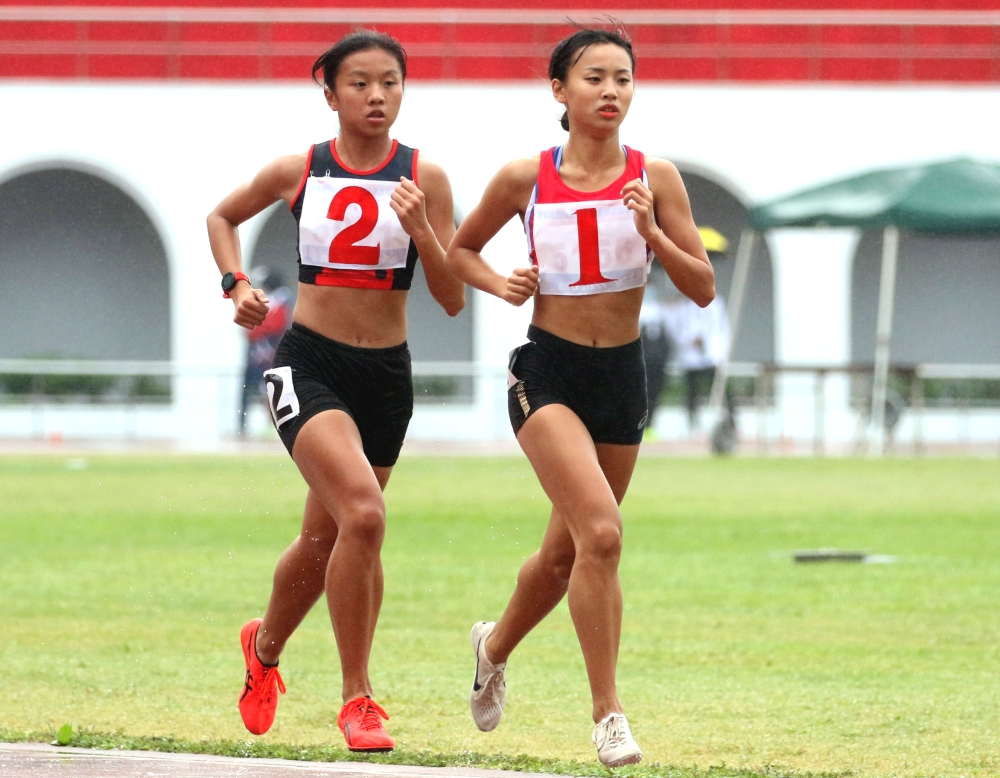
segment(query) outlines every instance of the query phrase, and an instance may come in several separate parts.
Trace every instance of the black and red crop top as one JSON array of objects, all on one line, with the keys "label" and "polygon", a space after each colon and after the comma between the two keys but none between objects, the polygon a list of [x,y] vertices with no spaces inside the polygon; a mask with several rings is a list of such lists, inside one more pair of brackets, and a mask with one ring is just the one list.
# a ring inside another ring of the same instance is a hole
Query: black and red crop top
[{"label": "black and red crop top", "polygon": [[310,147],[306,171],[290,210],[298,223],[299,282],[313,285],[381,289],[409,289],[418,255],[414,244],[390,206],[391,196],[403,175],[417,183],[417,151],[394,141],[389,156],[378,168],[366,171],[352,170],[337,156],[335,139]]}]

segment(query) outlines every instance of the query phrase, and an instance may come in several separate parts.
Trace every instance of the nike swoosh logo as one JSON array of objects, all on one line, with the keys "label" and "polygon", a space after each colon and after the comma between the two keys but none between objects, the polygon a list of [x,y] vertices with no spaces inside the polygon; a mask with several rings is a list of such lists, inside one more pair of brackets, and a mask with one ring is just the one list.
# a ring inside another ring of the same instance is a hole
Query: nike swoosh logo
[{"label": "nike swoosh logo", "polygon": [[479,654],[482,642],[481,640],[477,645],[476,650],[477,661],[475,674],[473,686],[473,692],[477,692],[481,690],[482,686],[478,682],[479,660]]}]

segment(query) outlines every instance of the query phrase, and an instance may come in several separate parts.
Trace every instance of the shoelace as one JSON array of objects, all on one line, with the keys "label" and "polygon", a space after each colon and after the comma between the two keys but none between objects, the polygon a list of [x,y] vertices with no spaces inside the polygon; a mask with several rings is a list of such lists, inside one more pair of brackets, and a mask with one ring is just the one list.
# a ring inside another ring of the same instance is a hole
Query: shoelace
[{"label": "shoelace", "polygon": [[[277,666],[272,667],[264,667],[261,688],[259,692],[261,699],[269,702],[275,695],[275,686],[282,694],[286,693],[286,689]],[[250,686],[250,675],[248,671],[248,678],[247,685]]]},{"label": "shoelace", "polygon": [[622,745],[626,743],[627,727],[622,716],[612,716],[604,730],[606,744],[615,747]]},{"label": "shoelace", "polygon": [[369,698],[365,697],[354,700],[351,704],[352,706],[360,709],[360,727],[365,730],[382,729],[379,717],[389,721],[389,716],[379,705]]}]

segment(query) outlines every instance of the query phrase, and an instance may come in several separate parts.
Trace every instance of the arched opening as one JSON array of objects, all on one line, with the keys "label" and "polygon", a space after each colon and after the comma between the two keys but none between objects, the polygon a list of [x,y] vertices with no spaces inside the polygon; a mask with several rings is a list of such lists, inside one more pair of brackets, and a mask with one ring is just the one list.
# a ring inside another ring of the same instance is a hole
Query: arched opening
[{"label": "arched opening", "polygon": [[[700,227],[712,227],[728,239],[729,247],[725,254],[712,256],[717,296],[729,301],[737,248],[743,229],[748,226],[747,209],[739,198],[721,183],[700,172],[679,166],[682,178],[688,193],[695,222]],[[731,356],[733,361],[761,362],[769,363],[774,361],[775,345],[773,277],[771,260],[766,241],[762,239],[756,241],[749,272],[738,329]],[[654,263],[657,279],[666,277],[659,265]]]},{"label": "arched opening", "polygon": [[23,173],[0,183],[0,332],[0,358],[52,357],[113,360],[170,360],[170,280],[165,246],[149,216],[133,198],[103,177],[75,169],[53,168]]},{"label": "arched opening", "polygon": [[[474,358],[473,307],[475,297],[471,290],[467,291],[466,306],[458,316],[450,318],[431,296],[421,264],[417,263],[408,300],[408,343],[414,361],[445,361],[472,362]],[[267,267],[280,273],[288,284],[294,296],[297,275],[296,256],[296,223],[288,208],[279,203],[267,217],[252,250],[251,268]],[[417,375],[414,379],[416,401],[467,400],[471,397],[471,379],[456,377],[430,377]]]},{"label": "arched opening", "polygon": [[297,245],[296,222],[288,207],[282,202],[278,202],[268,213],[253,245],[248,266],[251,271],[257,271],[265,267],[278,276],[289,291],[293,306],[297,290],[297,266],[296,261]]},{"label": "arched opening", "polygon": [[[901,233],[890,352],[893,365],[910,367],[922,362],[978,364],[1000,363],[1000,238],[941,236]],[[882,231],[868,231],[863,234],[854,255],[851,286],[851,360],[857,364],[873,364],[874,358],[882,247]]]}]

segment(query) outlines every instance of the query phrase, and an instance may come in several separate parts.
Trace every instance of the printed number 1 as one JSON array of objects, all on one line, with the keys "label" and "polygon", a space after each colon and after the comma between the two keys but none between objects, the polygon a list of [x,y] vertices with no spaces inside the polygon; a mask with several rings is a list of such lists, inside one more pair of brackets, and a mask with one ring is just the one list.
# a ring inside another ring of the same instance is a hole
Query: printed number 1
[{"label": "printed number 1", "polygon": [[332,200],[327,215],[330,220],[343,221],[349,204],[358,204],[361,209],[361,215],[357,221],[341,230],[334,238],[329,249],[329,261],[336,264],[377,265],[380,257],[380,245],[372,246],[359,246],[355,244],[369,235],[374,230],[378,220],[378,203],[372,194],[366,189],[356,186],[349,186],[339,190]]},{"label": "printed number 1", "polygon": [[599,244],[596,208],[587,208],[574,211],[577,218],[578,239],[580,262],[580,279],[568,286],[573,287],[597,284],[612,281],[602,275],[600,267]]}]

